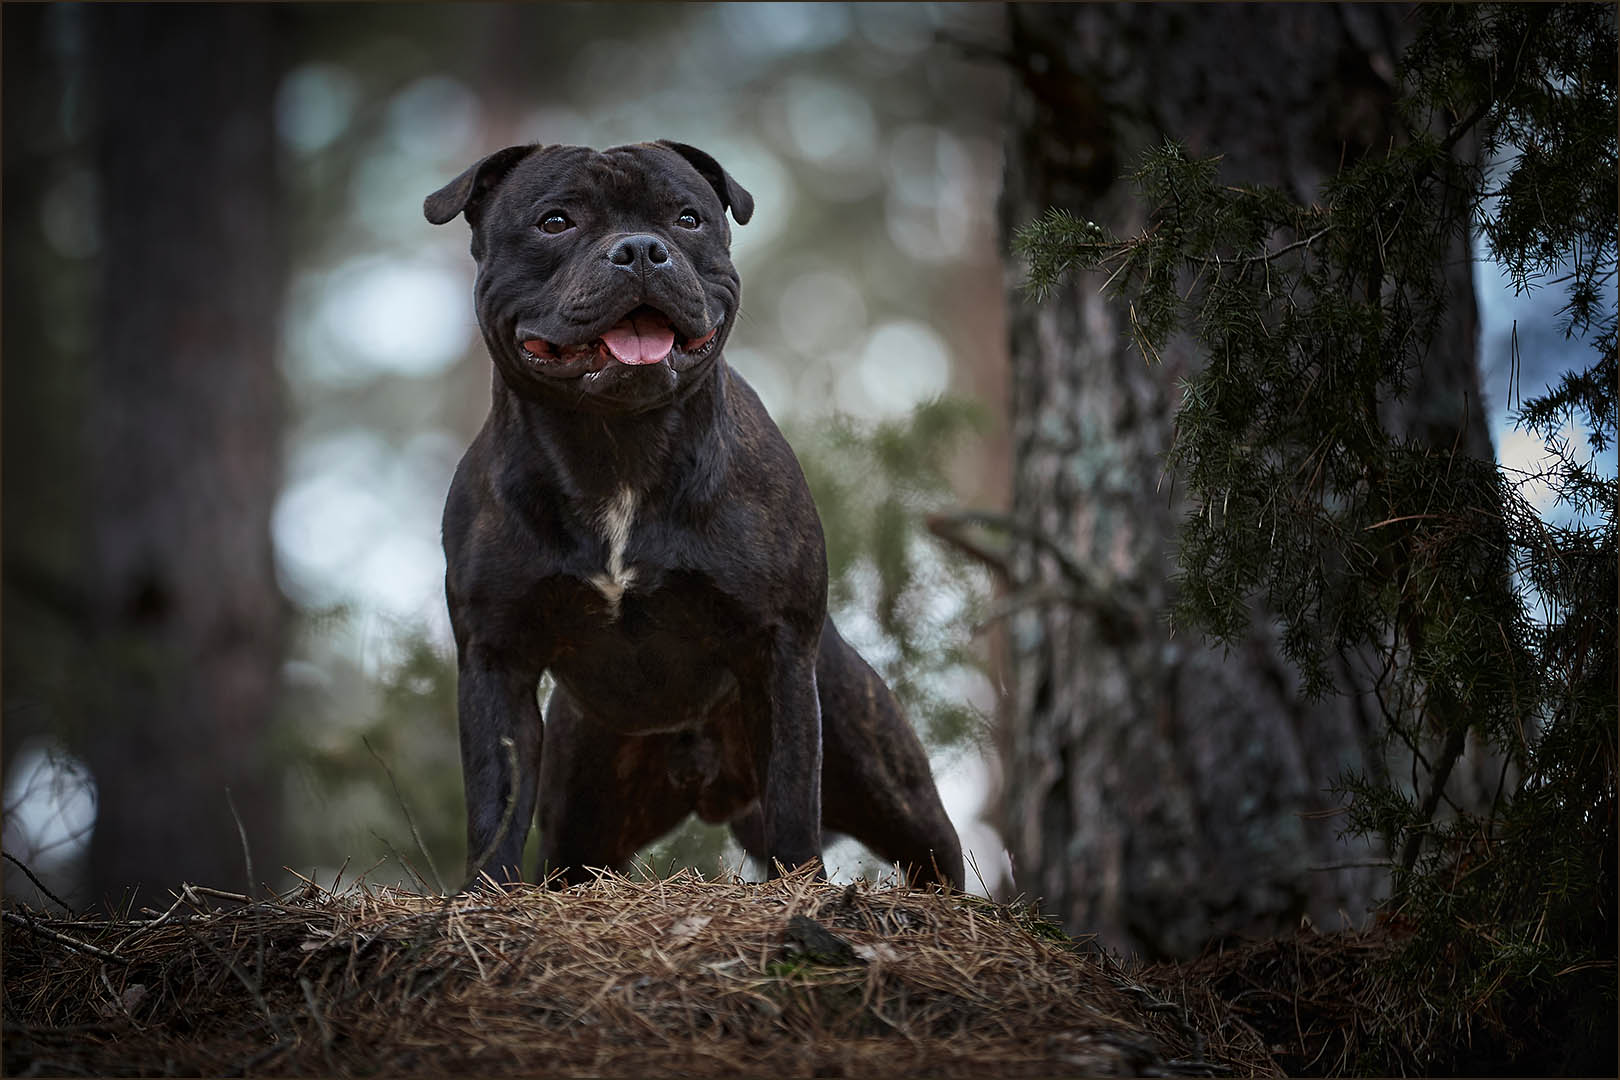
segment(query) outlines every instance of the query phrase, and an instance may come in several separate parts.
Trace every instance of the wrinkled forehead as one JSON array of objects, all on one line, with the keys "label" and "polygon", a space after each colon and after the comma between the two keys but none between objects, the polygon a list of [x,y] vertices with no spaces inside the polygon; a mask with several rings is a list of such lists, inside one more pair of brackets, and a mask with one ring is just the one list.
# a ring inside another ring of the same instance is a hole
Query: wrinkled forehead
[{"label": "wrinkled forehead", "polygon": [[707,205],[717,202],[717,196],[696,169],[676,153],[652,144],[633,144],[600,151],[588,147],[570,146],[548,147],[521,162],[501,190],[502,201],[513,208],[535,208],[538,204],[550,201],[584,201],[618,204],[632,197],[676,199]]}]

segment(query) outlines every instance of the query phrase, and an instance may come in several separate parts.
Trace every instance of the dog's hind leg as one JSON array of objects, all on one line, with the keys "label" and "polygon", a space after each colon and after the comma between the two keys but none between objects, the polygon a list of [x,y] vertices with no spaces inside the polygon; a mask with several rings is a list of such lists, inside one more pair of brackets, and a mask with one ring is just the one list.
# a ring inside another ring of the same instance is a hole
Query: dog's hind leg
[{"label": "dog's hind leg", "polygon": [[764,825],[762,813],[757,803],[729,822],[729,828],[733,836],[748,856],[763,861],[765,857]]},{"label": "dog's hind leg", "polygon": [[[766,859],[765,850],[763,816],[757,803],[730,821],[728,826],[733,837],[741,847],[746,855],[758,861],[763,868]],[[842,834],[833,830],[824,820],[822,839],[824,847],[832,845],[842,839]],[[823,796],[825,806],[825,790]]]},{"label": "dog's hind leg", "polygon": [[884,860],[901,864],[913,884],[931,880],[960,889],[964,880],[960,842],[938,796],[924,749],[885,683],[839,635],[829,619],[823,631],[818,665],[823,727],[823,819],[826,828],[851,835]]}]

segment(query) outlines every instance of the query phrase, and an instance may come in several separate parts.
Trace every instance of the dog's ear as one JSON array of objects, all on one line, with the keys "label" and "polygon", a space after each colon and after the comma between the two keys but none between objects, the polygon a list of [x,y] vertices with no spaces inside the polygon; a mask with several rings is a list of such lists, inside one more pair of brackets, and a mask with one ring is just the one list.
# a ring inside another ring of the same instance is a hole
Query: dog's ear
[{"label": "dog's ear", "polygon": [[667,140],[658,140],[657,144],[674,151],[690,163],[712,186],[739,225],[748,223],[752,215],[754,206],[752,195],[745,189],[707,153],[691,145]]},{"label": "dog's ear", "polygon": [[423,206],[427,220],[436,225],[447,223],[459,214],[465,213],[469,224],[476,227],[482,202],[514,165],[539,148],[537,144],[510,147],[497,151],[478,161],[442,188],[425,198]]}]

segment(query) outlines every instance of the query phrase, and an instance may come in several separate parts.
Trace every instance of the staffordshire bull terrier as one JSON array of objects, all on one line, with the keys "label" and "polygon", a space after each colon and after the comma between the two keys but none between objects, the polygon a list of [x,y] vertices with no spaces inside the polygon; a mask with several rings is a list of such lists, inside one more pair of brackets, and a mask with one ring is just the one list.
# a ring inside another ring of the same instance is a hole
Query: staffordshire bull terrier
[{"label": "staffordshire bull terrier", "polygon": [[[753,197],[706,152],[664,140],[609,149],[534,145],[505,148],[482,159],[424,201],[426,219],[439,225],[463,215],[472,229],[477,319],[494,366],[491,412],[454,474],[443,517],[447,599],[457,645],[459,733],[467,803],[468,875],[522,881],[521,853],[538,804],[542,876],[554,870],[577,882],[588,867],[620,865],[695,811],[704,822],[727,823],[744,849],[774,871],[820,858],[823,830],[850,834],[915,880],[962,885],[959,840],[941,805],[923,748],[884,682],[841,637],[827,615],[827,565],[820,521],[796,457],[748,384],[722,357],[739,309],[739,277],[730,260],[727,209],[740,226],[752,217]],[[536,685],[548,670],[556,683],[541,723]]]}]

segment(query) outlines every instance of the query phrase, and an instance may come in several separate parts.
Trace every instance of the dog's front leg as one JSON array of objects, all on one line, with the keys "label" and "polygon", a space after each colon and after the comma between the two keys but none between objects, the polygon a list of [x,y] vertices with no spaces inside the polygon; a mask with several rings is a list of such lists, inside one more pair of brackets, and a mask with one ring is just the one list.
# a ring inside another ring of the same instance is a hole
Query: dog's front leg
[{"label": "dog's front leg", "polygon": [[784,633],[779,635],[762,680],[763,686],[750,723],[756,774],[760,783],[760,798],[768,876],[776,876],[776,862],[789,870],[821,856],[821,780],[822,758],[821,717],[815,670],[817,640]]},{"label": "dog's front leg", "polygon": [[467,810],[467,883],[470,887],[482,871],[499,882],[522,881],[521,854],[533,819],[541,756],[542,725],[536,700],[540,670],[512,662],[512,658],[474,643],[458,648],[458,708],[460,745]]}]

